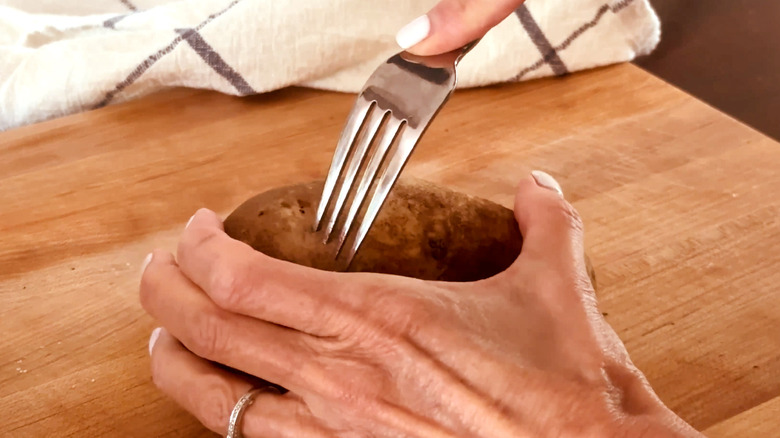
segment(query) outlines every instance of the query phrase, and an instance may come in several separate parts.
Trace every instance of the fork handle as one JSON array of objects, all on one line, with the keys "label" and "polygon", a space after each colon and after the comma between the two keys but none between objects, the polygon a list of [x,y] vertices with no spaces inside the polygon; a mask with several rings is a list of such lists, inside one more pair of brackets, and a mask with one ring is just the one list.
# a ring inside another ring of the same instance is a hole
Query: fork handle
[{"label": "fork handle", "polygon": [[457,49],[453,52],[459,52],[457,56],[453,62],[456,67],[461,59],[481,41],[481,37],[477,39],[472,41],[463,46],[459,49]]},{"label": "fork handle", "polygon": [[421,64],[431,68],[450,68],[457,65],[462,58],[480,42],[481,38],[473,41],[455,50],[438,55],[426,56],[415,55],[405,51],[399,54],[404,60],[418,64]]},{"label": "fork handle", "polygon": [[457,59],[459,60],[475,47],[481,40],[481,38],[472,41],[463,46],[460,50],[461,52],[460,57]]}]

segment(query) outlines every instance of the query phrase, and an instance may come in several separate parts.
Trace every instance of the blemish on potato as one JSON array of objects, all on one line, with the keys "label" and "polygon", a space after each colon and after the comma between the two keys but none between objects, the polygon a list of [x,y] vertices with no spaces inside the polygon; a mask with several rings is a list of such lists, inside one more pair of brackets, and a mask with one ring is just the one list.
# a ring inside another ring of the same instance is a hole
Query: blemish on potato
[{"label": "blemish on potato", "polygon": [[431,250],[431,256],[436,260],[441,260],[445,258],[447,254],[447,247],[445,243],[440,239],[429,239],[428,243]]}]

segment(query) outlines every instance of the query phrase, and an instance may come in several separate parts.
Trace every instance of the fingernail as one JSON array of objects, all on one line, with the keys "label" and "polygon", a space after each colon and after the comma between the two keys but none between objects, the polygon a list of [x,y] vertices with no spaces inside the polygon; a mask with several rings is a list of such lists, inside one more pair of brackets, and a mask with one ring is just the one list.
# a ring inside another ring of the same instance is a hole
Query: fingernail
[{"label": "fingernail", "polygon": [[407,49],[417,44],[426,38],[430,31],[430,21],[427,15],[422,15],[404,26],[396,35],[396,41],[399,46],[404,49]]},{"label": "fingernail", "polygon": [[552,176],[545,172],[539,170],[535,170],[531,172],[531,173],[537,184],[542,187],[552,190],[558,193],[563,198],[563,193],[560,185]]},{"label": "fingernail", "polygon": [[153,256],[153,253],[149,253],[145,258],[142,263],[141,268],[141,272],[142,276],[143,274],[145,271],[145,270],[151,261]]},{"label": "fingernail", "polygon": [[154,346],[159,337],[161,331],[161,327],[158,327],[152,331],[149,341],[149,347],[148,345],[150,357],[151,356]]},{"label": "fingernail", "polygon": [[194,215],[192,215],[189,219],[185,226],[185,229],[189,227],[189,226],[193,220],[194,219]]}]

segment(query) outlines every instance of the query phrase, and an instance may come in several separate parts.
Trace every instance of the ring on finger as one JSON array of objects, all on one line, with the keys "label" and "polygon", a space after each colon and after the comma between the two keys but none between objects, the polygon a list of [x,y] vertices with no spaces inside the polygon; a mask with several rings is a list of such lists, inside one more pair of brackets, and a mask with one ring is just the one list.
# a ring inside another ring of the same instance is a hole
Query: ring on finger
[{"label": "ring on finger", "polygon": [[242,396],[238,401],[232,411],[229,420],[226,438],[242,438],[241,427],[242,419],[245,411],[254,401],[257,395],[268,392],[280,394],[279,390],[276,387],[268,385],[269,386],[257,387],[252,389]]}]

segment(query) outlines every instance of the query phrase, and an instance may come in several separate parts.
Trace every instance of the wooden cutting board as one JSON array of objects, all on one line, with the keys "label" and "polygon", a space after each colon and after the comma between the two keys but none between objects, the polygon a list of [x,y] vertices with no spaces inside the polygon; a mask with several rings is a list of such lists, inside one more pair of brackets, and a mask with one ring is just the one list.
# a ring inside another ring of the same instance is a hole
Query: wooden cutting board
[{"label": "wooden cutting board", "polygon": [[[561,78],[457,92],[425,136],[405,172],[510,206],[515,184],[532,169],[544,169],[555,176],[585,220],[588,247],[596,269],[602,310],[662,399],[692,425],[714,437],[738,436],[777,437],[780,415],[780,145],[633,66],[622,65]],[[256,97],[236,98],[205,91],[177,90],[0,134],[0,436],[110,436],[123,437],[211,435],[155,389],[148,374],[147,339],[155,323],[142,311],[137,298],[140,262],[153,247],[173,248],[185,221],[202,205],[224,214],[255,193],[277,186],[323,177],[354,95],[290,89]]]}]

